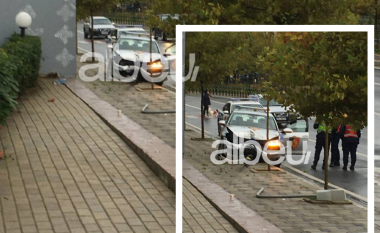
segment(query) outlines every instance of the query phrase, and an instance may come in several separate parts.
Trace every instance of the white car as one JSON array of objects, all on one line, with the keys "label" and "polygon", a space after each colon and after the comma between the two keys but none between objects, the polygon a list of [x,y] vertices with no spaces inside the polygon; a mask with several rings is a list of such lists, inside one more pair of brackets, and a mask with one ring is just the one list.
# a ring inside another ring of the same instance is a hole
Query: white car
[{"label": "white car", "polygon": [[[117,26],[116,28],[109,37],[108,40],[110,41],[117,42],[117,41],[120,37],[125,36],[132,34],[138,34],[145,35],[149,37],[150,34],[140,26],[121,25],[115,25]],[[152,37],[153,39],[153,36]]]},{"label": "white car", "polygon": [[[258,102],[256,98],[231,98],[223,107],[222,112],[218,111],[218,122],[221,120],[223,120],[227,121],[230,115],[237,107],[241,108],[245,106],[251,107],[262,108],[264,107]],[[221,127],[218,123],[217,127],[218,127],[218,135],[219,135],[221,131]]]},{"label": "white car", "polygon": [[[101,16],[94,16],[93,19],[93,24],[94,28],[93,33],[94,33],[94,37],[102,37],[107,38],[115,29],[114,25],[113,24],[108,18]],[[84,25],[83,30],[85,39],[86,38],[91,38],[91,16]]]},{"label": "white car", "polygon": [[[278,160],[281,156],[285,156],[285,151],[280,150],[282,142],[281,139],[283,138],[281,134],[292,131],[289,129],[284,129],[280,134],[280,131],[273,115],[269,114],[269,138],[267,138],[267,113],[263,110],[234,110],[230,116],[227,122],[223,120],[219,121],[219,123],[223,128],[219,138],[225,142],[220,144],[218,150],[233,149],[237,152],[244,150],[243,153],[244,157],[250,160],[255,160],[257,156],[267,155],[270,160]],[[261,150],[257,149],[254,145],[245,144],[250,140],[259,143]],[[227,153],[222,153],[217,154],[217,159],[222,160],[227,157]],[[263,150],[267,144],[268,148],[268,151]],[[233,161],[237,158],[234,154]],[[234,140],[238,137],[238,141]]]},{"label": "white car", "polygon": [[122,81],[138,80],[141,81],[145,80],[154,82],[161,85],[167,77],[167,74],[169,70],[168,63],[163,55],[161,55],[160,49],[156,41],[152,39],[152,53],[150,53],[150,38],[140,34],[128,34],[130,35],[120,37],[114,47],[113,56],[113,77]]}]

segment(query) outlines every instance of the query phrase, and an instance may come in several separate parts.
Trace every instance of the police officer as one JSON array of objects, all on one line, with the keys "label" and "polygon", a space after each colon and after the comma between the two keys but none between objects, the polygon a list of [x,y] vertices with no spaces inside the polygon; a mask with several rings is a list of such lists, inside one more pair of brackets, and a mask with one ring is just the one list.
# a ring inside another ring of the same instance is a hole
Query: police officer
[{"label": "police officer", "polygon": [[340,127],[339,131],[342,136],[343,156],[343,170],[347,170],[348,160],[348,155],[351,154],[351,163],[350,170],[354,170],[355,165],[356,161],[356,152],[360,137],[361,137],[361,131],[359,130],[354,130],[352,126],[353,125],[347,125]]},{"label": "police officer", "polygon": [[[314,159],[313,164],[311,167],[314,171],[315,170],[319,160],[322,148],[326,151],[325,145],[326,127],[324,123],[321,123],[315,122],[313,126],[314,129],[317,129],[316,142]],[[329,129],[328,133],[329,141],[329,145],[328,145],[330,148],[331,136],[331,129]],[[323,159],[323,162],[322,169],[324,169],[325,159]],[[329,151],[329,148],[327,148],[327,151]]]},{"label": "police officer", "polygon": [[338,131],[338,129],[334,128],[332,130],[331,147],[331,158],[330,167],[339,166],[340,166],[340,154],[338,146],[339,145],[339,141],[341,137],[341,136]]}]

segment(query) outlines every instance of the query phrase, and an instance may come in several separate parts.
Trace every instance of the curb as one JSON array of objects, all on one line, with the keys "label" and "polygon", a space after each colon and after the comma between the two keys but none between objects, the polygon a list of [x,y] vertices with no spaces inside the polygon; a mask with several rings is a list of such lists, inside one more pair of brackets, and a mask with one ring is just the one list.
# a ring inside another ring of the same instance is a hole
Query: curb
[{"label": "curb", "polygon": [[[320,185],[324,185],[324,181],[323,181],[320,179],[303,172],[295,168],[294,168],[287,164],[282,164],[283,167],[286,168],[287,171],[294,174],[295,172],[296,174],[304,179],[308,179]],[[367,204],[368,202],[367,198],[361,196],[350,191],[333,184],[329,183],[328,182],[328,186],[335,189],[341,189],[345,190],[346,194],[352,199],[356,201],[357,204],[361,204],[362,206],[364,203],[364,207],[367,208]],[[357,203],[358,201],[361,203]]]},{"label": "curb", "polygon": [[183,159],[183,177],[209,201],[217,210],[220,213],[240,232],[249,233],[279,233],[284,232],[249,208],[236,198],[234,200],[230,200],[230,194],[224,189],[210,180],[197,169],[193,167],[190,163]]},{"label": "curb", "polygon": [[68,79],[65,86],[75,95],[83,101],[87,105],[130,147],[171,190],[175,193],[176,181],[176,158],[175,149],[166,144],[165,142],[142,127],[123,114],[118,116],[117,109],[107,102],[99,98],[97,95],[87,88],[81,83],[75,79]]}]

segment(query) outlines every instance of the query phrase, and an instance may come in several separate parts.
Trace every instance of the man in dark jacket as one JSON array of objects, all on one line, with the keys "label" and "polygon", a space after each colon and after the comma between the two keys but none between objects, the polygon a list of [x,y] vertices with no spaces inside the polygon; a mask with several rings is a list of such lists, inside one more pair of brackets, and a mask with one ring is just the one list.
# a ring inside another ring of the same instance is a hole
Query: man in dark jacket
[{"label": "man in dark jacket", "polygon": [[331,158],[330,167],[339,166],[340,166],[340,154],[339,149],[338,147],[341,136],[336,128],[333,128],[332,130],[331,147]]},{"label": "man in dark jacket", "polygon": [[205,93],[203,99],[203,104],[204,108],[203,113],[205,117],[206,115],[206,113],[208,117],[209,115],[209,106],[211,105],[210,96],[208,90],[205,90]]},{"label": "man in dark jacket", "polygon": [[[314,171],[315,170],[319,160],[321,151],[323,147],[324,151],[329,151],[329,148],[325,148],[325,144],[326,128],[324,123],[321,123],[315,122],[313,126],[314,129],[317,129],[316,142],[314,159],[313,164],[311,167]],[[330,128],[328,132],[329,140],[329,146],[330,148],[331,136],[331,130]],[[323,163],[322,168],[323,170],[325,167],[325,159],[323,159]]]},{"label": "man in dark jacket", "polygon": [[356,161],[356,155],[357,147],[359,143],[359,140],[361,136],[361,131],[359,130],[354,130],[352,126],[350,125],[345,125],[340,127],[339,132],[340,133],[342,137],[343,155],[343,170],[347,170],[348,160],[348,155],[351,154],[351,163],[350,170],[354,170],[355,165]]}]

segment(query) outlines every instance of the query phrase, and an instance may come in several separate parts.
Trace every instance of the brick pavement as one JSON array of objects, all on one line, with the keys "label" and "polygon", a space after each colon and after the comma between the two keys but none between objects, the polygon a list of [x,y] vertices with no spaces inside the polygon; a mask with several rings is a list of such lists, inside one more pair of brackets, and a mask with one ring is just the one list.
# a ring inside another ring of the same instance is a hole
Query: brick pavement
[{"label": "brick pavement", "polygon": [[[168,91],[164,89],[160,91],[142,91],[138,89],[151,86],[147,83],[141,83],[136,85],[114,82],[115,83],[97,81],[88,83],[81,81],[84,85],[96,94],[100,98],[106,101],[118,109],[121,109],[125,115],[161,139],[174,148],[175,146],[175,114],[143,114],[141,111],[145,104],[149,103],[149,110],[170,110],[175,109],[175,93]],[[183,204],[184,208],[183,217],[183,226],[184,232],[202,232],[201,227],[206,232],[212,229],[225,229],[229,232],[237,231],[233,227],[198,191],[189,184],[183,188],[183,196],[186,200]],[[205,210],[207,219],[211,218],[210,222],[205,223],[202,215]],[[90,76],[95,74],[95,70],[89,70],[85,73]],[[199,211],[196,211],[200,204],[204,207]],[[77,68],[79,69],[83,64],[79,62]],[[191,212],[186,212],[186,210],[191,210]],[[215,219],[218,221],[211,223]],[[195,224],[190,226],[188,223]],[[196,227],[200,226],[201,228]]]},{"label": "brick pavement", "polygon": [[256,193],[263,187],[265,188],[264,194],[272,195],[279,194],[300,194],[317,192],[316,190],[323,189],[300,178],[283,171],[279,172],[266,172],[252,173],[249,166],[248,168],[243,165],[213,165],[210,160],[210,153],[216,149],[211,148],[211,142],[199,141],[193,141],[190,137],[200,137],[199,133],[188,131],[185,132],[185,145],[184,158],[205,175],[209,179],[230,193],[235,194],[235,197],[265,219],[274,224],[284,232],[294,233],[301,232],[367,232],[367,209],[358,205],[326,205],[310,204],[305,202],[299,198],[287,199],[283,198],[275,199],[259,199],[255,197]]},{"label": "brick pavement", "polygon": [[374,196],[375,204],[375,222],[374,220],[375,226],[375,232],[380,232],[380,169],[375,167],[375,175],[374,182],[375,180],[374,188],[375,192]]},{"label": "brick pavement", "polygon": [[227,232],[238,232],[212,205],[207,201],[203,195],[190,184],[186,179],[182,179],[183,181],[183,228],[182,232],[216,232],[220,233]]},{"label": "brick pavement", "polygon": [[[7,123],[0,131],[0,150],[5,151],[6,159],[0,160],[0,233],[27,232],[153,232],[175,232],[175,195],[121,139],[89,108],[63,85],[53,85],[51,80],[39,80],[37,87],[30,90],[20,98],[18,109],[7,119]],[[53,97],[56,102],[48,102]]]}]

